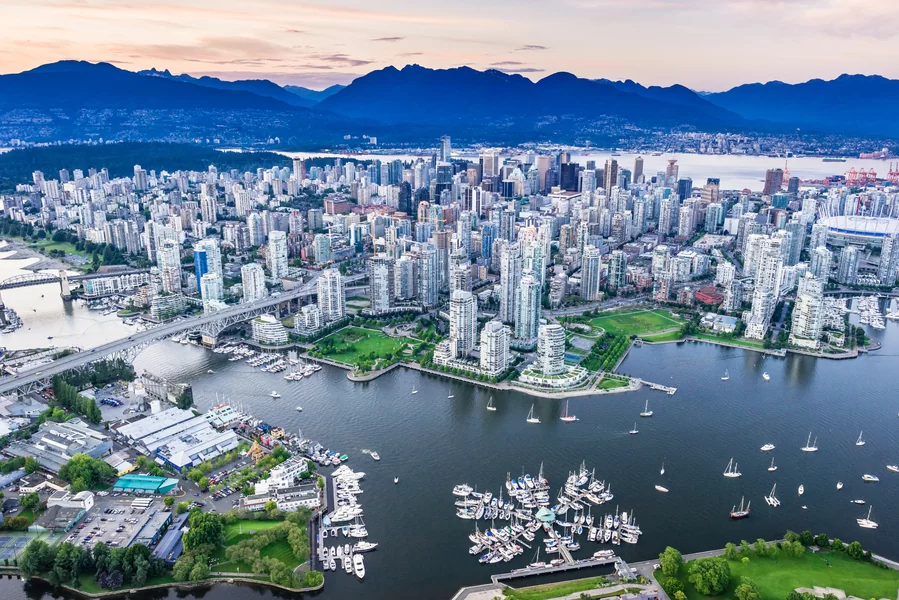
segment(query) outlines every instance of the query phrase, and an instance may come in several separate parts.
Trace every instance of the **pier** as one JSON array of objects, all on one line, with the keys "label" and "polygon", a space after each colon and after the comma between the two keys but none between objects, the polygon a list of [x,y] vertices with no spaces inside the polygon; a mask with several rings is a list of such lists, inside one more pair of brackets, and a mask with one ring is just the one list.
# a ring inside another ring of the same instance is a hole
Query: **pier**
[{"label": "pier", "polygon": [[546,567],[537,569],[529,568],[521,569],[506,573],[492,575],[491,580],[494,584],[525,577],[548,575],[581,569],[605,566],[621,562],[621,559],[614,555],[608,558],[598,559],[587,559],[569,562],[563,565]]},{"label": "pier", "polygon": [[642,385],[648,386],[650,389],[667,393],[669,395],[674,395],[678,389],[676,387],[668,386],[644,380],[638,378],[634,378]]}]

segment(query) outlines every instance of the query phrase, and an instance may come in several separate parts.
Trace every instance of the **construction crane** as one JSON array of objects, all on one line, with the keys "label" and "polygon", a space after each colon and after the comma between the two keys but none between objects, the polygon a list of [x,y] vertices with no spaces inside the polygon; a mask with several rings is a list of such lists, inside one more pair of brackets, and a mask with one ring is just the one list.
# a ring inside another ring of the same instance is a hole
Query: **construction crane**
[{"label": "construction crane", "polygon": [[893,184],[899,184],[899,162],[894,167],[894,163],[891,162],[889,171],[888,176],[889,181]]}]

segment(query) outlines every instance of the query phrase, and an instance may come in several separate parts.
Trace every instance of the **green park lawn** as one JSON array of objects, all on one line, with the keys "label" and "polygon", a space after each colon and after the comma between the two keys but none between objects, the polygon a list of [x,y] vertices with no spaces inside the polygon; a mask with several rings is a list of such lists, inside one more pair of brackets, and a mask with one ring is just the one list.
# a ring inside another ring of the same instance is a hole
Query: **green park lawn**
[{"label": "green park lawn", "polygon": [[390,337],[380,331],[356,327],[347,327],[324,338],[322,342],[333,338],[335,351],[325,355],[329,359],[351,365],[357,364],[362,356],[366,356],[373,352],[377,356],[382,357],[389,353],[394,355],[408,349],[408,345],[417,346],[420,342],[407,337],[395,338]]},{"label": "green park lawn", "polygon": [[591,320],[590,324],[596,327],[602,327],[609,335],[639,336],[681,327],[685,321],[674,317],[667,311],[661,309],[651,310],[622,310],[605,313]]},{"label": "green park lawn", "polygon": [[[92,594],[108,593],[110,590],[101,588],[97,583],[93,574],[89,573],[84,573],[79,576],[80,590],[85,593]],[[158,577],[146,580],[145,586],[151,586],[175,583],[171,574],[165,574]],[[133,584],[129,584],[117,589],[131,588]]]},{"label": "green park lawn", "polygon": [[[832,587],[844,590],[847,594],[862,598],[895,598],[899,587],[899,572],[892,569],[883,569],[869,563],[853,559],[842,553],[807,553],[800,558],[785,557],[782,552],[776,559],[752,557],[747,565],[739,561],[728,561],[731,571],[731,583],[725,593],[715,597],[699,595],[687,580],[687,566],[682,567],[678,578],[684,585],[688,600],[710,600],[714,598],[732,598],[742,576],[753,580],[759,588],[763,599],[784,599],[791,590],[800,587]],[[657,571],[657,577],[662,575]]]},{"label": "green park lawn", "polygon": [[[516,600],[547,600],[555,598],[563,598],[569,595],[596,589],[607,581],[602,577],[587,578],[537,586],[514,589],[508,587],[503,590],[503,594],[508,598]],[[591,596],[591,598],[602,598],[621,594],[621,591]]]},{"label": "green park lawn", "polygon": [[651,342],[663,342],[676,341],[681,339],[682,335],[680,331],[674,331],[666,333],[661,334],[640,336],[644,341]]},{"label": "green park lawn", "polygon": [[73,243],[67,242],[55,242],[49,239],[46,239],[30,245],[48,253],[52,250],[56,250],[64,252],[66,254],[79,254],[83,255],[83,251],[77,251]]},{"label": "green park lawn", "polygon": [[267,521],[245,520],[239,520],[234,523],[225,526],[224,531],[225,541],[225,545],[232,545],[238,543],[242,537],[255,532],[262,531],[274,528],[280,525],[283,521]]},{"label": "green park lawn", "polygon": [[691,335],[691,337],[714,342],[720,342],[732,344],[749,348],[762,349],[764,348],[763,342],[740,337],[741,338],[728,338],[708,333],[696,333]]},{"label": "green park lawn", "polygon": [[614,389],[624,387],[626,387],[629,383],[627,379],[623,379],[612,376],[605,375],[599,383],[597,388],[606,390],[609,389]]}]

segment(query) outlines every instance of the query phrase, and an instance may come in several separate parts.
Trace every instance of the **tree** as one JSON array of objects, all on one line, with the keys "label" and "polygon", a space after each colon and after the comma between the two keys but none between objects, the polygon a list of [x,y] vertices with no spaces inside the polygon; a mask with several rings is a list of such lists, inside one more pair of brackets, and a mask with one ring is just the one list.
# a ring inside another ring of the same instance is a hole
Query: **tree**
[{"label": "tree", "polygon": [[730,568],[726,560],[720,557],[712,557],[693,560],[690,562],[688,579],[699,593],[705,595],[716,595],[722,593],[728,587],[730,580]]},{"label": "tree", "polygon": [[202,555],[197,557],[197,559],[193,567],[190,572],[189,580],[194,582],[203,580],[209,576],[209,570],[208,559],[206,556]]},{"label": "tree", "polygon": [[804,530],[800,535],[800,542],[805,546],[811,546],[814,542],[814,538],[809,530]]},{"label": "tree", "polygon": [[201,545],[208,544],[219,545],[223,536],[223,526],[220,517],[213,513],[204,513],[196,510],[191,513],[189,520],[190,527],[183,537],[184,546],[186,550],[191,550]]},{"label": "tree", "polygon": [[768,552],[768,546],[765,540],[759,537],[754,544],[754,550],[758,557],[765,557]]},{"label": "tree", "polygon": [[95,459],[86,454],[76,454],[60,468],[59,474],[60,478],[70,482],[73,492],[79,492],[94,488],[104,480],[113,477],[116,473],[115,469],[102,460]]},{"label": "tree", "polygon": [[834,538],[834,539],[831,544],[831,549],[835,551],[840,551],[844,550],[844,546],[842,541],[838,538]]},{"label": "tree", "polygon": [[864,554],[864,551],[862,546],[858,541],[854,541],[846,547],[846,551],[847,555],[856,560],[861,559]]},{"label": "tree", "polygon": [[41,502],[38,493],[34,492],[20,497],[20,504],[23,509],[28,510],[35,512],[39,507]]},{"label": "tree", "polygon": [[744,556],[748,555],[751,551],[751,549],[749,543],[745,540],[741,540],[740,545],[740,553],[743,557]]},{"label": "tree", "polygon": [[740,582],[734,592],[735,597],[739,600],[761,600],[761,595],[759,589],[752,579],[745,577],[741,577]]},{"label": "tree", "polygon": [[801,594],[795,590],[791,590],[788,594],[786,598],[786,600],[803,600],[803,595]]},{"label": "tree", "polygon": [[164,499],[164,505],[168,507],[172,507],[175,501],[175,498],[171,496],[166,496]]},{"label": "tree", "polygon": [[26,457],[23,468],[29,474],[33,473],[39,470],[40,466],[39,460],[33,457]]},{"label": "tree", "polygon": [[678,590],[674,595],[674,599],[677,600],[687,600],[687,597],[683,590]]},{"label": "tree", "polygon": [[189,504],[186,502],[182,502],[178,503],[175,509],[177,515],[178,514],[182,514],[188,511],[189,509]]},{"label": "tree", "polygon": [[825,548],[829,547],[829,539],[826,533],[819,533],[815,538],[815,544],[821,548]]},{"label": "tree", "polygon": [[665,580],[663,586],[665,590],[670,596],[675,594],[684,590],[684,586],[681,581],[674,577],[670,577]]},{"label": "tree", "polygon": [[736,545],[729,541],[725,546],[724,551],[724,557],[728,560],[732,561],[737,559],[738,555]]},{"label": "tree", "polygon": [[37,574],[50,569],[54,562],[56,551],[46,543],[40,540],[33,540],[28,545],[18,559],[18,566],[23,576],[27,579]]},{"label": "tree", "polygon": [[681,553],[669,545],[659,556],[659,563],[663,574],[668,577],[676,577],[681,567],[684,563]]}]

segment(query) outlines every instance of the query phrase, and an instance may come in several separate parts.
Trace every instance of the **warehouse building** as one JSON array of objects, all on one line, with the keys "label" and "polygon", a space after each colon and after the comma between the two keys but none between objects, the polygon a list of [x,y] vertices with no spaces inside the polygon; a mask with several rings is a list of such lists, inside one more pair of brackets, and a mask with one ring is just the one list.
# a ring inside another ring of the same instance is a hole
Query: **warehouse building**
[{"label": "warehouse building", "polygon": [[78,418],[61,423],[47,422],[41,425],[37,433],[27,440],[13,442],[2,451],[10,456],[33,457],[38,459],[43,469],[53,473],[58,473],[60,468],[76,454],[85,454],[98,459],[110,452],[112,448],[112,439],[102,432],[91,429]]},{"label": "warehouse building", "polygon": [[178,480],[170,478],[136,474],[129,474],[121,477],[114,483],[114,490],[118,492],[137,494],[156,494],[165,495],[172,491],[178,484]]}]

